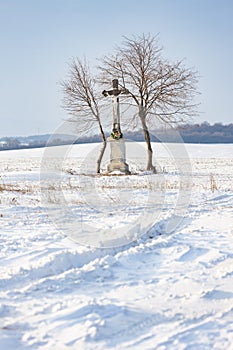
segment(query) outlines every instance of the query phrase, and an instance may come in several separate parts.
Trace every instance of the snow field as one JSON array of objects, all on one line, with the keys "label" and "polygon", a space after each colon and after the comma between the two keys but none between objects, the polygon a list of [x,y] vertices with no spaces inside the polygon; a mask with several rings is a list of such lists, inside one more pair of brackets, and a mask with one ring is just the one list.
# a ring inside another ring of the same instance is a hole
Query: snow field
[{"label": "snow field", "polygon": [[[233,349],[233,220],[232,145],[187,145],[191,160],[193,174],[191,200],[182,224],[176,232],[168,235],[166,228],[172,214],[180,184],[174,164],[163,154],[157,159],[162,175],[153,183],[156,191],[166,191],[163,207],[150,230],[134,242],[123,246],[101,249],[78,244],[64,236],[62,229],[53,223],[41,201],[40,184],[40,150],[1,152],[0,206],[0,260],[0,349],[14,349],[18,350],[33,349],[81,349],[131,349],[135,350],[200,349]],[[79,212],[81,206],[89,221],[94,220],[86,206],[87,199],[84,195],[89,178],[80,184],[70,170],[76,170],[77,160],[75,146],[69,159],[64,166],[63,191],[70,210]],[[145,174],[127,176],[129,190],[135,192],[134,198],[127,198],[131,207],[136,206],[147,203],[144,197],[151,188]],[[115,186],[113,177],[95,178],[95,185],[107,201]],[[56,203],[57,188],[51,188],[51,204]],[[117,212],[118,225],[122,224],[123,213]],[[118,186],[122,183],[124,177],[117,177]]]}]

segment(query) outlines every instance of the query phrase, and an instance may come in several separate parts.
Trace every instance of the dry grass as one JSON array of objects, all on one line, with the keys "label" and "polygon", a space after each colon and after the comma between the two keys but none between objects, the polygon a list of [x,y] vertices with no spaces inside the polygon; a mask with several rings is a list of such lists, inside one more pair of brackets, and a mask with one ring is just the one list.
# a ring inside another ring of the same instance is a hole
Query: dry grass
[{"label": "dry grass", "polygon": [[10,192],[17,192],[22,194],[31,193],[33,191],[31,186],[29,186],[23,187],[23,188],[16,184],[8,184],[0,183],[0,192],[5,192],[3,191]]},{"label": "dry grass", "polygon": [[218,188],[215,180],[213,174],[210,174],[210,188],[213,193],[215,190],[218,190]]}]

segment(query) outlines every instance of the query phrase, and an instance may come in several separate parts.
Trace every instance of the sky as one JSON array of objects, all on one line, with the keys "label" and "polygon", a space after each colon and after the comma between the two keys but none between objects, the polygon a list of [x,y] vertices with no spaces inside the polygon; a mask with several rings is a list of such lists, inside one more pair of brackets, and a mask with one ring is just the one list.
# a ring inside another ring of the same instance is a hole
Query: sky
[{"label": "sky", "polygon": [[233,90],[232,86],[233,76],[233,0],[114,0],[0,0],[0,108],[0,137],[11,136],[22,136],[49,133],[53,132],[68,117],[66,112],[62,107],[62,93],[59,81],[66,79],[69,69],[68,65],[72,58],[86,56],[93,68],[98,64],[96,59],[112,52],[115,46],[121,44],[124,36],[140,35],[144,33],[155,35],[159,34],[159,41],[163,48],[165,57],[172,61],[184,59],[187,67],[194,67],[200,76],[198,89],[201,94],[199,98],[199,116],[193,121],[199,123],[206,121],[212,124],[218,122],[225,124],[233,122]]}]

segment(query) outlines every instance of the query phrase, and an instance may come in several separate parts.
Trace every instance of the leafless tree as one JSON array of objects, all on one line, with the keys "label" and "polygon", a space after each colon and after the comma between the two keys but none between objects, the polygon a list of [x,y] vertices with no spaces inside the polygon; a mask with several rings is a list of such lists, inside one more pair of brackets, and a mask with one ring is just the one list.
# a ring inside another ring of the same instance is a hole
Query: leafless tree
[{"label": "leafless tree", "polygon": [[151,142],[149,130],[149,125],[153,124],[153,120],[159,120],[170,125],[176,124],[185,121],[188,116],[194,115],[197,105],[193,103],[193,99],[196,93],[197,74],[193,69],[185,67],[183,61],[179,61],[172,63],[162,57],[162,49],[158,42],[158,37],[143,35],[130,38],[125,37],[121,46],[116,48],[113,54],[107,55],[100,60],[100,81],[105,84],[114,78],[118,78],[120,86],[129,90],[130,101],[127,102],[137,107],[137,114],[140,120],[147,146],[148,154],[147,169],[156,172],[153,162]]},{"label": "leafless tree", "polygon": [[106,139],[101,120],[101,93],[96,93],[98,92],[96,81],[92,75],[88,64],[86,60],[82,60],[78,58],[74,58],[69,66],[70,69],[67,80],[60,82],[64,93],[63,106],[72,116],[71,121],[77,122],[79,129],[87,133],[95,123],[97,123],[101,136],[103,142],[97,162],[97,173],[100,173],[100,167],[104,152],[106,148]]}]

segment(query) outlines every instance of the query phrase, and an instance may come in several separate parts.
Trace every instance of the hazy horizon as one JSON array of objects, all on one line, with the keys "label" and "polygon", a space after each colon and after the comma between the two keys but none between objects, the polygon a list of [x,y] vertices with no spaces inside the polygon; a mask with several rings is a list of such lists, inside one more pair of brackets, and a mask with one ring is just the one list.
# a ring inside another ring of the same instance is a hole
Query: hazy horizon
[{"label": "hazy horizon", "polygon": [[[63,134],[62,130],[57,129],[55,132],[51,132],[39,133],[24,135],[12,135],[0,136],[0,141],[6,138],[20,139],[21,138],[38,137],[38,138],[46,136],[59,135],[64,135],[68,136],[70,135],[69,130],[66,134],[65,129]],[[233,124],[233,122],[231,123],[222,123],[220,122],[210,123],[207,121],[203,121],[199,123],[197,122],[192,123],[188,123],[185,125],[189,126],[197,124],[201,125],[206,124],[207,124],[211,127],[217,124],[221,124],[224,127],[228,127],[228,126]],[[96,136],[100,135],[97,129],[96,128],[96,132],[95,132],[91,135],[89,134],[84,136],[84,135],[81,137],[87,137]],[[135,132],[136,134],[142,130],[125,130],[124,133],[133,133]],[[163,129],[163,126],[156,128],[153,129],[153,132],[155,132]],[[108,134],[108,130],[105,130],[106,135]],[[177,125],[178,128],[182,126]],[[110,127],[109,131],[110,133],[110,129],[111,129]]]}]

